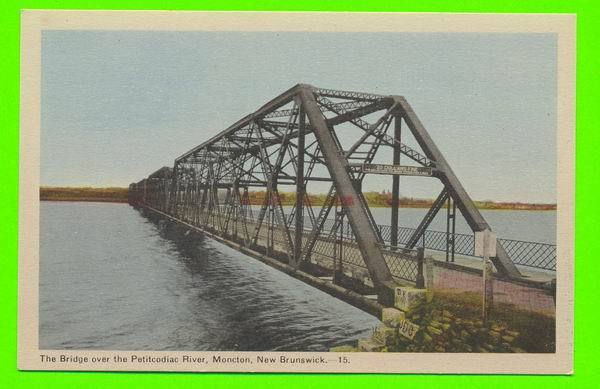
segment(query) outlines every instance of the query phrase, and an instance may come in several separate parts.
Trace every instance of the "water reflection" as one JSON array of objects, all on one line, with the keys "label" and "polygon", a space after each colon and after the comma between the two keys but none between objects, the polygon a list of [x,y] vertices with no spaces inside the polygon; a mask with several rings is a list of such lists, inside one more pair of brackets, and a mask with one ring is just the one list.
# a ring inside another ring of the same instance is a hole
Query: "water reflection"
[{"label": "water reflection", "polygon": [[377,322],[375,318],[359,310],[211,239],[193,234],[185,236],[168,229],[160,228],[127,205],[94,203],[63,203],[44,202],[41,207],[40,266],[40,348],[45,349],[183,350],[284,350],[288,351],[321,350],[368,335]]}]

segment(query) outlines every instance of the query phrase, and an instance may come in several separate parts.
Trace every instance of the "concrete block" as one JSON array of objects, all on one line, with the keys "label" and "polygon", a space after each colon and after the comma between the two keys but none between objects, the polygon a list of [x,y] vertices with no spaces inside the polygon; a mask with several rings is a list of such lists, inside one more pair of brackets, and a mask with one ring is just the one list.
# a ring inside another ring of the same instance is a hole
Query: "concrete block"
[{"label": "concrete block", "polygon": [[359,351],[368,352],[378,352],[382,350],[385,346],[381,343],[371,338],[367,338],[365,339],[359,339],[358,342],[358,347]]},{"label": "concrete block", "polygon": [[426,289],[419,289],[412,287],[395,287],[395,307],[405,312],[418,307],[426,302]]},{"label": "concrete block", "polygon": [[383,308],[381,321],[382,321],[384,325],[395,328],[400,322],[400,321],[405,319],[405,313],[395,308]]},{"label": "concrete block", "polygon": [[385,345],[391,345],[395,342],[397,332],[396,328],[383,325],[376,328],[375,332],[372,339],[376,341]]}]

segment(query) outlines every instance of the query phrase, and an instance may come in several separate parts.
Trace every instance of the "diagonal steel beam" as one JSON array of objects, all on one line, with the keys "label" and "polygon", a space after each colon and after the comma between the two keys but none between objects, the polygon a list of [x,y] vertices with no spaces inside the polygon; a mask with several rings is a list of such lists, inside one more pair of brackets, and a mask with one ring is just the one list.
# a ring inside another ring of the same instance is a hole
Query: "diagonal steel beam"
[{"label": "diagonal steel beam", "polygon": [[377,244],[377,236],[370,223],[366,212],[362,205],[347,169],[348,165],[346,158],[341,155],[342,150],[339,149],[313,94],[309,88],[302,88],[299,93],[301,100],[320,146],[321,151],[327,162],[327,166],[343,206],[357,241],[358,246],[371,277],[378,290],[381,302],[387,304],[393,304],[394,292],[396,284],[381,252]]},{"label": "diagonal steel beam", "polygon": [[413,249],[419,240],[423,235],[441,208],[448,197],[448,191],[444,188],[438,196],[418,226],[410,237],[405,247],[408,249]]},{"label": "diagonal steel beam", "polygon": [[[422,149],[429,158],[436,161],[436,166],[440,174],[440,178],[455,201],[465,219],[473,231],[482,231],[491,228],[485,220],[440,151],[437,147],[421,122],[405,98],[401,96],[394,96],[395,101],[399,103],[404,120]],[[497,257],[492,259],[497,270],[503,275],[512,278],[521,277],[521,274],[512,261],[502,246],[498,241],[497,246]]]},{"label": "diagonal steel beam", "polygon": [[339,108],[343,108],[345,107],[334,104],[331,107],[333,112],[341,112],[337,116],[327,119],[328,124],[335,125],[350,121],[388,107],[394,102],[390,99],[383,99],[351,111],[345,111]]}]

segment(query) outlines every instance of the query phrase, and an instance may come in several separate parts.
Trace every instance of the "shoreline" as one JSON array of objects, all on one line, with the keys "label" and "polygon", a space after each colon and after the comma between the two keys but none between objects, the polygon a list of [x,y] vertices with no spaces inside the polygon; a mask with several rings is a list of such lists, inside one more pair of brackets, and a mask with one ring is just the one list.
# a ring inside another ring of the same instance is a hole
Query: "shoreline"
[{"label": "shoreline", "polygon": [[113,203],[126,204],[128,203],[127,199],[121,200],[123,199],[116,199],[94,198],[84,198],[86,199],[78,198],[62,198],[58,199],[54,198],[40,198],[40,202],[92,202]]},{"label": "shoreline", "polygon": [[[128,203],[128,188],[120,187],[46,187],[42,186],[39,190],[40,201],[101,202]],[[537,203],[474,201],[475,207],[480,210],[517,211],[556,211],[556,204]],[[391,194],[384,192],[371,192],[364,192],[365,200],[370,208],[391,208]],[[408,197],[401,197],[399,203],[401,209],[413,208],[418,209],[428,209],[433,204],[433,200]],[[249,193],[249,204],[255,206],[261,206],[264,202],[265,191],[255,191]],[[282,206],[295,206],[295,193],[289,192],[280,192],[280,201]],[[309,193],[309,197],[313,206],[320,206],[324,205],[326,195]],[[441,207],[446,210],[446,203]]]},{"label": "shoreline", "polygon": [[[78,198],[74,197],[70,198],[44,198],[40,197],[40,201],[49,202],[90,202],[111,203],[124,204],[129,203],[127,199],[96,198]],[[534,208],[536,207],[528,208],[509,208],[481,207],[477,207],[478,210],[495,211],[526,211],[547,212],[551,211],[556,213],[556,208],[548,209]],[[428,209],[430,205],[401,205],[399,209]],[[370,205],[369,208],[391,208],[390,206]],[[291,204],[281,204],[284,206],[294,206]],[[315,206],[319,206],[321,204],[312,204]],[[262,205],[260,204],[250,204],[253,205]],[[440,209],[446,209],[445,206]]]}]

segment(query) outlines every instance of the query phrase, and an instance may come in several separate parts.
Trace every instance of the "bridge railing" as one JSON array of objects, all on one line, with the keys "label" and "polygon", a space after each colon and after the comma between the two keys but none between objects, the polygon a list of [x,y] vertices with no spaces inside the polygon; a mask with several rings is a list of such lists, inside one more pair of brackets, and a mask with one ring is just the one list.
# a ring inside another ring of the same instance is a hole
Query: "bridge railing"
[{"label": "bridge railing", "polygon": [[[328,233],[321,235],[314,247],[313,252],[319,255],[330,258],[333,262],[340,261],[340,268],[349,267],[367,269],[357,244],[348,229],[344,229],[343,235],[335,235]],[[422,287],[423,282],[422,278],[423,274],[423,253],[419,254],[419,249],[399,249],[390,247],[388,244],[383,243],[378,245],[382,249],[382,253],[390,271],[394,277],[402,281],[406,281],[417,284],[417,286]]]},{"label": "bridge railing", "polygon": [[[542,269],[556,271],[556,245],[538,242],[533,242],[499,238],[499,242],[507,252],[514,263],[519,265]],[[448,236],[446,232],[431,230],[426,230],[424,234],[424,246],[426,249],[445,252]],[[474,236],[470,234],[466,234],[454,233],[455,251],[456,254],[468,256],[474,256],[475,242]],[[407,244],[415,229],[407,227],[398,227],[398,245],[403,245]],[[391,238],[391,227],[386,225],[379,225],[382,237],[385,242],[390,242]]]},{"label": "bridge railing", "polygon": [[397,247],[393,247],[385,243],[378,245],[383,249],[384,257],[392,274],[397,278],[408,281],[415,282],[417,287],[421,288],[424,287],[423,270],[424,256],[423,250],[415,249],[410,250],[406,249],[398,249]]},{"label": "bridge railing", "polygon": [[[499,238],[500,243],[507,252],[514,263],[518,265],[545,270],[556,271],[556,245],[546,243]],[[416,246],[422,246],[424,241],[424,247],[429,250],[444,252],[446,251],[446,242],[449,237],[445,231],[426,230],[423,239]],[[475,240],[473,234],[454,233],[455,254],[471,257],[475,257]],[[406,245],[416,229],[415,228],[398,226],[398,246],[402,246]],[[391,244],[391,226],[378,224],[378,227],[384,243]],[[353,237],[351,229],[350,230],[347,220],[344,224],[342,234],[347,237]],[[335,219],[327,219],[324,224],[323,230],[327,231],[333,227],[335,223]],[[309,218],[305,218],[304,224],[306,229],[312,229],[313,227]]]},{"label": "bridge railing", "polygon": [[[499,238],[499,241],[515,264],[545,270],[556,271],[556,245],[545,243]],[[424,249],[442,252],[446,252],[446,242],[449,237],[445,231],[426,230],[423,237],[417,245],[426,248]],[[455,254],[471,257],[475,257],[475,242],[474,235],[470,234],[454,233],[454,249]],[[407,244],[414,232],[415,228],[398,226],[398,246],[402,247]],[[385,245],[391,244],[391,226],[378,224],[378,227]],[[349,225],[348,221],[344,221],[341,235],[352,240],[353,234]],[[330,230],[335,224],[335,219],[326,219],[323,228],[324,235],[328,235]],[[305,230],[312,230],[313,226],[309,217],[305,217],[304,224]]]},{"label": "bridge railing", "polygon": [[[332,234],[331,229],[335,221],[331,219],[327,219],[322,233],[314,245],[312,254],[322,258],[327,258],[332,269],[348,270],[356,278],[363,279],[368,276],[367,266],[363,260],[361,253],[348,224],[344,224],[342,235],[338,232]],[[419,257],[418,248],[413,250],[392,248],[387,244],[380,244],[384,258],[393,276],[400,280],[418,284],[420,273],[422,276],[422,266],[423,256]],[[268,235],[272,235],[273,240],[280,248],[286,246],[286,240],[283,229],[277,225],[269,227],[268,221],[264,221],[259,233],[260,245],[265,245]],[[259,221],[256,216],[246,215],[244,222],[253,230]],[[305,234],[303,245],[307,240],[312,227],[310,220],[307,220],[304,227]],[[180,212],[182,220],[202,227],[201,223],[197,222],[186,216],[187,212]],[[210,213],[201,210],[196,216],[198,220],[203,220]],[[231,234],[233,230],[233,221],[231,221],[226,233]],[[294,234],[295,230],[290,227],[289,234]],[[222,211],[226,210],[223,206],[219,206]],[[239,234],[243,233],[238,225]],[[211,224],[211,229],[217,226]]]},{"label": "bridge railing", "polygon": [[[514,263],[523,266],[545,270],[556,271],[556,245],[545,243],[499,238],[499,242],[507,252]],[[446,252],[446,243],[448,236],[446,232],[433,230],[426,230],[423,238],[418,245],[430,250],[442,252]],[[472,234],[454,233],[455,254],[474,257],[475,238]],[[402,227],[398,226],[398,247],[406,245],[416,229],[409,227]],[[378,225],[384,244],[387,248],[391,240],[391,225]],[[406,274],[406,278],[413,278],[410,274],[409,265],[396,264],[394,259],[390,258],[389,267],[399,268],[399,274]],[[344,245],[350,245],[353,238],[353,234],[346,220],[341,233],[347,241]],[[327,219],[324,224],[323,231],[323,237],[327,237],[335,223],[335,219]],[[361,259],[348,257],[346,260],[354,266],[365,266]],[[305,230],[312,230],[313,226],[309,217],[305,217],[304,226]],[[255,218],[247,216],[247,221],[251,223],[256,222]]]}]

